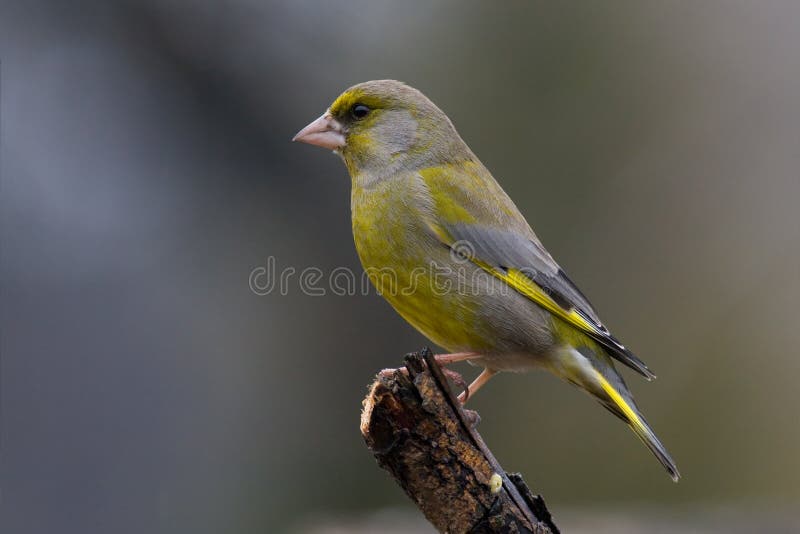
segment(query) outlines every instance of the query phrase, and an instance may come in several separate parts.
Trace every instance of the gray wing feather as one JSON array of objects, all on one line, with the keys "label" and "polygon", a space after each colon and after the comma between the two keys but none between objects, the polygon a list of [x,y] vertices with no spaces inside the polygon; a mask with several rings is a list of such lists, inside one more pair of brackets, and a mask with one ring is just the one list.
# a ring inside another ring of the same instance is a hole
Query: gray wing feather
[{"label": "gray wing feather", "polygon": [[533,233],[526,235],[517,231],[494,228],[473,224],[446,224],[442,226],[455,241],[450,247],[466,255],[470,255],[503,270],[511,268],[519,270],[534,282],[565,310],[576,310],[598,329],[598,333],[586,332],[593,338],[607,348],[611,356],[649,379],[656,377],[642,361],[620,343],[601,323],[597,314],[588,300],[544,248]]}]

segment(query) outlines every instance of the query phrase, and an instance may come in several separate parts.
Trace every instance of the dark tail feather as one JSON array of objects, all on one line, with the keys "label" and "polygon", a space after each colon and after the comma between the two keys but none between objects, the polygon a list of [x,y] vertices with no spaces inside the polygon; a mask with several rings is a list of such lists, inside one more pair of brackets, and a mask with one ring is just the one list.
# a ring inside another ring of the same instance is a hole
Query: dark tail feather
[{"label": "dark tail feather", "polygon": [[626,391],[620,392],[604,377],[598,371],[599,380],[606,397],[599,399],[606,408],[628,424],[631,429],[656,457],[667,471],[673,481],[678,482],[680,474],[674,461],[645,419],[641,414],[630,396]]}]

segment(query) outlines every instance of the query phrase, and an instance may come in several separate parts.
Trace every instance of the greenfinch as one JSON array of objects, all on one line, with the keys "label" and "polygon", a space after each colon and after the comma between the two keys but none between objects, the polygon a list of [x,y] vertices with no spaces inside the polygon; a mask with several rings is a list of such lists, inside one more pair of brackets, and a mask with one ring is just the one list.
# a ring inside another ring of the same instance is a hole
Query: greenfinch
[{"label": "greenfinch", "polygon": [[301,130],[293,139],[332,150],[342,158],[351,176],[352,231],[359,258],[372,284],[402,317],[433,342],[451,352],[436,357],[443,364],[466,360],[484,369],[461,397],[464,401],[499,371],[523,371],[543,367],[587,392],[627,424],[661,462],[675,482],[680,477],[676,465],[639,410],[613,360],[625,364],[649,380],[655,375],[603,325],[590,303],[544,247],[516,206],[455,130],[449,118],[421,92],[396,80],[379,80],[358,84],[344,91],[320,117]]}]

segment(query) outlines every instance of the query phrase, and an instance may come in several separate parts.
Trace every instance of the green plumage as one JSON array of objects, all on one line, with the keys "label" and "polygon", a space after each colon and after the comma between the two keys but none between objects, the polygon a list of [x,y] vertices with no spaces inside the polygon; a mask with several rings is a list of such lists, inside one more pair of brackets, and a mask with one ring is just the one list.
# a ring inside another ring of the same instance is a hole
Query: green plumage
[{"label": "green plumage", "polygon": [[[545,368],[586,391],[631,426],[676,480],[678,475],[673,461],[639,412],[628,389],[612,363],[614,357],[649,378],[654,377],[647,367],[609,333],[588,301],[543,246],[515,205],[460,137],[447,116],[420,92],[394,80],[361,83],[345,91],[330,107],[327,117],[344,136],[345,144],[338,149],[352,177],[351,201],[353,234],[359,257],[372,282],[399,314],[432,341],[450,351],[479,353],[474,362],[494,371],[523,371],[534,368]],[[355,105],[367,106],[369,112],[363,117],[354,116]]]}]

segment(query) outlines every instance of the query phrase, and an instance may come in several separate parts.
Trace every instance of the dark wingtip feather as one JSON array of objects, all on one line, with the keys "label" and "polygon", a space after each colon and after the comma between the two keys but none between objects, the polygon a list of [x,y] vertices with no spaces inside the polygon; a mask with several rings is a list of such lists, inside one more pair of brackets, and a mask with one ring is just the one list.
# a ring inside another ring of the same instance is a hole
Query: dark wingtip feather
[{"label": "dark wingtip feather", "polygon": [[630,351],[621,345],[617,347],[609,347],[613,350],[609,351],[610,355],[625,365],[641,374],[646,380],[651,381],[657,377],[647,366],[644,362],[637,357]]},{"label": "dark wingtip feather", "polygon": [[611,336],[611,340],[617,345],[616,350],[612,351],[612,357],[638,372],[649,381],[651,381],[656,378],[655,373],[651,371],[645,363],[626,348],[614,338]]},{"label": "dark wingtip feather", "polygon": [[672,479],[675,483],[679,482],[681,476],[679,472],[677,470],[673,469],[668,471]]},{"label": "dark wingtip feather", "polygon": [[651,381],[657,378],[657,377],[646,365],[642,364],[642,368],[638,369],[637,369],[647,381]]},{"label": "dark wingtip feather", "polygon": [[651,381],[657,377],[647,366],[647,365],[626,349],[623,348],[624,356],[615,357],[620,361],[638,372],[649,381]]}]

